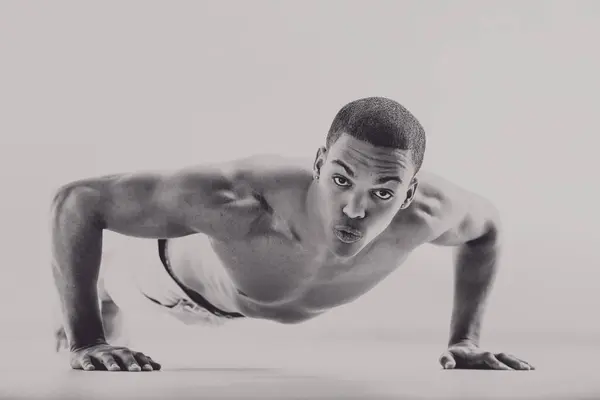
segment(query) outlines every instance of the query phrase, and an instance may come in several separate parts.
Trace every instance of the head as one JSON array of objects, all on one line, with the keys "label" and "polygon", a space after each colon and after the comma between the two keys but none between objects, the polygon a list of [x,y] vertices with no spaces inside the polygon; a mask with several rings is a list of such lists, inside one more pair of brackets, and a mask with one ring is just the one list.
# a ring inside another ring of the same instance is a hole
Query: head
[{"label": "head", "polygon": [[409,206],[413,199],[418,185],[417,174],[423,161],[426,142],[425,133],[417,119],[405,107],[390,99],[379,97],[371,97],[357,100],[345,105],[336,115],[327,136],[325,145],[318,150],[314,165],[314,189],[319,200],[319,210],[328,245],[333,253],[341,257],[351,257],[357,253],[388,227],[398,213]]}]

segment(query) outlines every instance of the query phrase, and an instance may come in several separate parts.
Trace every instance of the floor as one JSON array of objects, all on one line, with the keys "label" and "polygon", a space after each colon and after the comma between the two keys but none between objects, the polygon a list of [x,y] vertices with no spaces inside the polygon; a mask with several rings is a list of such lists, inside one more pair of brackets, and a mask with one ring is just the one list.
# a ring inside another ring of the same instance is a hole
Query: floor
[{"label": "floor", "polygon": [[197,342],[181,342],[167,346],[157,342],[141,344],[144,351],[163,364],[164,370],[157,372],[119,373],[74,371],[69,368],[64,355],[52,355],[46,350],[38,350],[39,358],[21,357],[19,349],[35,350],[35,345],[22,343],[11,346],[11,356],[2,363],[1,399],[158,399],[346,399],[585,399],[600,398],[600,346],[592,344],[560,344],[523,342],[510,346],[510,352],[531,362],[538,370],[527,372],[475,371],[443,371],[436,365],[439,347],[430,343],[401,343],[394,340],[338,339],[305,340],[280,338],[266,341],[213,342],[209,347]]}]

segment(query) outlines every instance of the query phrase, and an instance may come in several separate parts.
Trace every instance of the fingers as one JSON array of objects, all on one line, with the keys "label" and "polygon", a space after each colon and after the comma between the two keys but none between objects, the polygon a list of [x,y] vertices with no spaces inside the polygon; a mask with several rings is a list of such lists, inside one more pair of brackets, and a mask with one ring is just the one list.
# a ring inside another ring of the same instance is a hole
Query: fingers
[{"label": "fingers", "polygon": [[75,369],[82,369],[88,371],[95,370],[120,371],[132,371],[130,372],[160,370],[162,366],[143,353],[133,351],[124,347],[115,347],[108,345],[97,345],[84,350],[72,353],[71,360],[71,366]]},{"label": "fingers", "polygon": [[161,370],[161,365],[157,363],[149,357],[142,353],[138,352],[133,352],[129,350],[123,349],[114,352],[111,354],[106,353],[99,356],[98,357],[102,363],[106,366],[108,371],[116,371],[123,370],[132,372]]},{"label": "fingers", "polygon": [[512,355],[504,353],[495,354],[488,351],[484,352],[476,348],[469,348],[465,346],[454,346],[442,354],[439,360],[444,369],[481,369],[504,370],[534,370],[535,368],[528,363]]},{"label": "fingers", "polygon": [[91,357],[87,356],[83,356],[80,362],[81,368],[86,371],[90,371],[95,370],[95,368],[92,362]]},{"label": "fingers", "polygon": [[148,357],[141,353],[136,353],[136,357],[139,363],[142,366],[142,370],[147,371],[152,371],[153,369],[149,357]]},{"label": "fingers", "polygon": [[95,357],[106,367],[107,371],[117,371],[121,370],[121,368],[115,359],[111,354],[107,353],[103,353]]},{"label": "fingers", "polygon": [[518,360],[522,363],[528,366],[530,370],[535,370],[536,368],[528,362],[525,361],[519,358],[512,356],[514,358]]},{"label": "fingers", "polygon": [[153,360],[152,358],[148,357],[149,361],[150,359],[150,364],[154,370],[161,370],[162,367],[161,364]]},{"label": "fingers", "polygon": [[492,353],[488,352],[483,354],[483,363],[489,367],[489,368],[497,370],[514,370],[510,366],[506,365],[497,359]]},{"label": "fingers", "polygon": [[536,369],[535,366],[534,366],[528,362],[525,361],[521,359],[514,357],[518,360],[522,363],[523,363],[528,366],[530,370],[534,370]]},{"label": "fingers", "polygon": [[121,360],[123,365],[126,369],[126,370],[134,372],[141,371],[141,368],[134,356],[131,352],[127,351],[123,351],[123,352],[119,354],[119,356]]},{"label": "fingers", "polygon": [[444,369],[454,369],[456,366],[456,362],[454,359],[453,355],[449,352],[444,352],[446,353],[443,353],[439,360],[440,363]]},{"label": "fingers", "polygon": [[142,370],[147,371],[160,370],[161,366],[150,358],[142,353],[138,353],[137,352],[136,357],[139,363],[142,367]]},{"label": "fingers", "polygon": [[496,354],[496,358],[503,363],[507,365],[516,370],[534,370],[535,368],[528,363],[516,357],[509,354],[504,353]]}]

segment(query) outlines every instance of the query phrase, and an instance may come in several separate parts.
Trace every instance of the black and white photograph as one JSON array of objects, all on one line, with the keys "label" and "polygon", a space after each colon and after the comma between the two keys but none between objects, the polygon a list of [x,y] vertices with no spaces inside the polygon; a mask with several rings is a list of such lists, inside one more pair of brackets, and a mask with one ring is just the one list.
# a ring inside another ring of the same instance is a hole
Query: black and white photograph
[{"label": "black and white photograph", "polygon": [[599,191],[600,1],[399,0],[214,0],[32,1],[0,0],[0,119],[3,227],[0,308],[2,355],[0,399],[281,399],[457,399],[599,399],[600,321]]}]

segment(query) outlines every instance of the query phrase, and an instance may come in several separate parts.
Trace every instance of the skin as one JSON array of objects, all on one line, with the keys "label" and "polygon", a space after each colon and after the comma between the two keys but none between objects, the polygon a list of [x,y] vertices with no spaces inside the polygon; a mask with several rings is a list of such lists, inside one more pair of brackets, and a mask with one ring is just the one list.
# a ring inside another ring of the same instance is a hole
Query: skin
[{"label": "skin", "polygon": [[[313,163],[298,163],[278,157],[267,156],[253,157],[220,165],[194,166],[175,171],[126,174],[86,179],[65,185],[56,194],[52,208],[53,271],[62,306],[64,339],[68,342],[72,368],[87,370],[101,369],[138,371],[160,369],[160,365],[145,354],[109,344],[105,325],[112,324],[118,312],[106,313],[103,320],[98,304],[103,294],[98,288],[103,229],[147,239],[168,238],[171,267],[185,285],[201,291],[201,277],[194,273],[194,258],[201,261],[202,255],[183,245],[183,237],[206,234],[239,292],[234,299],[241,312],[249,317],[289,324],[306,321],[336,307],[353,301],[373,288],[401,265],[411,252],[423,245],[452,246],[455,250],[455,291],[449,342],[439,361],[443,368],[521,370],[534,369],[526,362],[506,353],[495,354],[480,348],[480,333],[485,307],[498,267],[502,231],[497,211],[489,201],[434,174],[422,171],[417,174],[409,151],[374,146],[344,134],[329,149],[320,148]],[[359,239],[350,244],[347,236],[335,234],[338,227],[348,227],[361,234]]]}]

